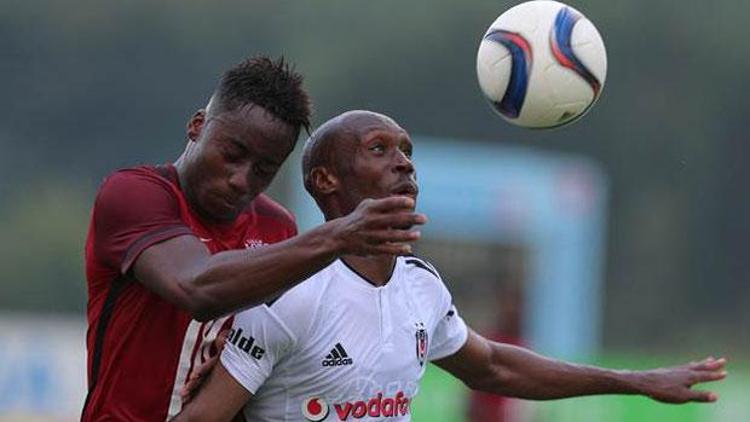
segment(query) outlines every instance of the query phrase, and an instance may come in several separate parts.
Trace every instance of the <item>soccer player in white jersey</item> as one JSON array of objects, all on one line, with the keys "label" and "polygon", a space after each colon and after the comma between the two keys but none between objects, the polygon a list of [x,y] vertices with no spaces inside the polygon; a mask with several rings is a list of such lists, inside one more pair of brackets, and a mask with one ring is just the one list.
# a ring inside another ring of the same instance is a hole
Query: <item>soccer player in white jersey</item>
[{"label": "soccer player in white jersey", "polygon": [[[714,402],[718,397],[712,392],[692,390],[693,384],[725,378],[725,360],[710,358],[681,366],[644,371],[620,371],[568,363],[540,356],[526,349],[487,340],[467,327],[453,306],[451,296],[434,267],[422,259],[409,256],[368,256],[346,255],[270,303],[238,313],[220,360],[200,391],[176,419],[180,421],[229,421],[242,410],[247,421],[410,420],[410,405],[428,361],[432,361],[474,389],[526,399],[550,399],[597,394],[642,394],[665,403]],[[387,116],[365,111],[352,111],[330,120],[315,131],[304,147],[303,169],[306,186],[328,220],[354,212],[360,202],[397,194],[416,200],[418,192],[409,134]]]}]

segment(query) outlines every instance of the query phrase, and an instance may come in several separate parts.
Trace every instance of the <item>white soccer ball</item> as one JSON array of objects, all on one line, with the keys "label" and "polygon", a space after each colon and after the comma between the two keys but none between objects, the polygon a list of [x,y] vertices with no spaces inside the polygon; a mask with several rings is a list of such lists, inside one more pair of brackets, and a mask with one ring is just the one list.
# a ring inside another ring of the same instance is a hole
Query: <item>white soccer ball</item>
[{"label": "white soccer ball", "polygon": [[584,115],[593,105],[601,93],[605,81],[607,66],[606,50],[602,38],[592,23],[576,9],[557,1],[537,0],[520,4],[506,11],[493,22],[482,38],[477,55],[477,73],[481,89],[495,111],[508,121],[519,126],[534,128],[549,128],[561,126],[572,122]]}]

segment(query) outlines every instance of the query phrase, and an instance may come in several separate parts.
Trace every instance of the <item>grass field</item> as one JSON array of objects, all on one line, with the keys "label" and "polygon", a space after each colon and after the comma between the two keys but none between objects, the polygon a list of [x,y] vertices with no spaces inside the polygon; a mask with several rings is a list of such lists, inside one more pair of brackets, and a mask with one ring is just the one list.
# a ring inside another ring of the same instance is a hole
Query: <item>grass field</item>
[{"label": "grass field", "polygon": [[[738,422],[750,421],[750,366],[729,365],[730,376],[723,382],[710,385],[711,390],[716,391],[720,397],[720,402],[713,404],[692,404],[677,406],[658,403],[646,398],[630,396],[609,396],[587,397],[545,402],[534,402],[524,401],[521,406],[523,416],[520,421],[549,422]],[[413,406],[413,420],[417,422],[459,422],[465,420],[466,408],[466,398],[469,392],[462,383],[431,364],[421,385],[421,390]],[[623,357],[600,359],[596,364],[609,367],[624,368],[645,368],[662,365],[665,360],[624,358]]]}]

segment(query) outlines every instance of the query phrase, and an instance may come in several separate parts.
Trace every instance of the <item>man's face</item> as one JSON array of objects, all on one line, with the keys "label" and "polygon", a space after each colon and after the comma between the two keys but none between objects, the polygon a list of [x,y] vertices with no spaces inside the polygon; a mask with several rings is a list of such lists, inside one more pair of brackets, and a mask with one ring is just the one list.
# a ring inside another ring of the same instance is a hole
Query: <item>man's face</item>
[{"label": "man's face", "polygon": [[412,143],[407,132],[390,120],[383,119],[374,121],[360,128],[358,140],[347,145],[354,150],[337,156],[342,157],[352,157],[352,163],[348,166],[349,174],[343,174],[341,178],[342,188],[342,197],[347,198],[347,204],[351,211],[365,198],[379,198],[398,195],[411,197],[416,200],[418,193],[415,170],[411,160],[412,152]]},{"label": "man's face", "polygon": [[215,115],[196,115],[190,123],[189,132],[196,132],[194,150],[185,166],[184,189],[192,206],[206,219],[222,222],[232,221],[255,197],[266,189],[293,148],[297,134],[292,126],[274,117],[262,107],[249,105],[232,111],[222,112]]}]

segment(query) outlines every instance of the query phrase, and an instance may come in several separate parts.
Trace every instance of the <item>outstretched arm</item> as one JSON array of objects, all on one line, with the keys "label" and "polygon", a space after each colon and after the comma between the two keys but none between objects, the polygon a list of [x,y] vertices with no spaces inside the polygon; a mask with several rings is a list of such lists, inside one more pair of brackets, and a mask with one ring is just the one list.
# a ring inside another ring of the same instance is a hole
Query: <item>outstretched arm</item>
[{"label": "outstretched arm", "polygon": [[694,384],[722,379],[727,375],[724,370],[725,360],[710,358],[680,366],[643,371],[614,370],[569,363],[544,357],[524,348],[490,341],[470,330],[466,344],[455,354],[435,362],[439,366],[456,376],[473,389],[519,398],[542,400],[599,394],[638,394],[648,396],[655,400],[669,403],[702,402],[714,402],[717,398],[715,393],[690,389]]},{"label": "outstretched arm", "polygon": [[[328,222],[308,232],[282,242],[261,248],[222,252],[212,256],[205,246],[195,236],[179,236],[154,245],[144,250],[134,263],[133,270],[137,279],[151,290],[190,313],[197,320],[204,321],[264,302],[286,289],[290,288],[321,269],[343,254],[402,254],[410,252],[410,244],[419,238],[419,232],[410,227],[426,222],[425,216],[414,212],[414,201],[407,197],[390,197],[376,200],[365,200],[351,214]],[[405,229],[392,229],[392,227],[408,227]]]}]

